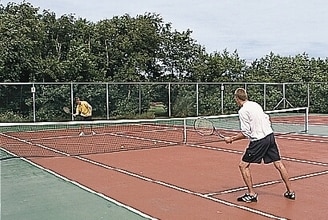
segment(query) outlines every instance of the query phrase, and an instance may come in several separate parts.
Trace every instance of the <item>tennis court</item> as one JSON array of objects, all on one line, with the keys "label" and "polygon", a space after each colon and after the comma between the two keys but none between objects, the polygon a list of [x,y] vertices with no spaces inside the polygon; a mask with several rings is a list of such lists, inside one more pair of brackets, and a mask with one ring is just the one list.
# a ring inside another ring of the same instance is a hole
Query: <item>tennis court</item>
[{"label": "tennis court", "polygon": [[[327,155],[328,137],[328,117],[320,115],[308,115],[300,109],[290,112],[274,111],[271,115],[278,142],[284,162],[289,172],[296,195],[295,201],[285,199],[282,194],[286,191],[278,173],[272,165],[252,165],[253,181],[259,196],[259,202],[248,204],[236,202],[236,197],[244,193],[245,187],[238,169],[238,164],[247,141],[240,141],[227,145],[215,136],[203,137],[196,133],[193,128],[194,118],[174,119],[101,121],[87,122],[93,125],[96,135],[78,136],[80,122],[15,124],[2,125],[0,134],[1,148],[1,178],[2,188],[1,193],[2,219],[47,219],[325,219],[328,202],[323,199],[328,197],[328,159]],[[238,131],[238,119],[235,114],[228,117],[210,117],[221,130],[228,134]]]}]

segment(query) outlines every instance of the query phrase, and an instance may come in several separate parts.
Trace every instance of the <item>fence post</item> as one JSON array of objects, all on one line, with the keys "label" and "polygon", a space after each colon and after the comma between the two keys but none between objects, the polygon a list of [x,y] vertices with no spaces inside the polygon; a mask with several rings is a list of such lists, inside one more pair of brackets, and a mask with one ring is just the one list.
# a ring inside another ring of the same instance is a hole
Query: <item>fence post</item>
[{"label": "fence post", "polygon": [[264,102],[263,105],[265,111],[266,109],[266,83],[264,83],[263,91],[264,95],[263,93],[264,97],[264,101],[262,102]]},{"label": "fence post", "polygon": [[106,86],[106,117],[108,121],[109,119],[109,86],[107,81]]},{"label": "fence post", "polygon": [[283,83],[283,107],[286,108],[286,102],[285,89],[285,83]]},{"label": "fence post", "polygon": [[221,114],[224,114],[224,85],[222,82],[221,87]]},{"label": "fence post", "polygon": [[199,114],[199,85],[200,84],[196,83],[196,116],[200,115]]},{"label": "fence post", "polygon": [[168,83],[168,117],[171,117],[171,83]]},{"label": "fence post", "polygon": [[310,90],[309,83],[307,83],[307,106],[309,109],[310,105]]},{"label": "fence post", "polygon": [[138,86],[139,98],[139,115],[141,115],[142,111],[142,103],[141,98],[142,100],[141,93],[141,85],[139,82]]},{"label": "fence post", "polygon": [[274,108],[275,110],[283,101],[283,108],[286,108],[286,103],[290,105],[292,108],[293,106],[286,98],[285,91],[285,87],[286,83],[282,83],[283,89],[283,97]]}]

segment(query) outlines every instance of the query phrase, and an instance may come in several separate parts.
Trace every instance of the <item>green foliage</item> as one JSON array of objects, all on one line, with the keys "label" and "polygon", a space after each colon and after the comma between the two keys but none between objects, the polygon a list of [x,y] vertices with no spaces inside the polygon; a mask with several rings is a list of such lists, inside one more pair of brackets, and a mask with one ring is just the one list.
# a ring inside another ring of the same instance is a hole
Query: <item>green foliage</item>
[{"label": "green foliage", "polygon": [[[35,85],[36,97],[35,99],[36,117],[37,120],[48,121],[57,121],[63,118],[68,115],[61,110],[65,106],[70,106],[70,85],[61,85],[53,84],[51,85]],[[26,105],[29,106],[29,109],[32,109],[33,105],[33,100],[30,98],[26,100]],[[30,118],[32,118],[32,111],[29,112]]]},{"label": "green foliage", "polygon": [[205,84],[204,85],[200,84],[199,87],[199,114],[202,115],[218,115],[220,114],[222,110],[221,105],[221,86],[222,85],[218,84],[213,85]]},{"label": "green foliage", "polygon": [[167,111],[167,109],[163,103],[159,102],[152,102],[151,101],[150,106],[147,112],[149,113],[153,113],[154,115],[154,117],[166,117],[168,116]]},{"label": "green foliage", "polygon": [[111,119],[154,119],[156,117],[154,112],[150,111],[151,112],[147,112],[140,114],[127,114],[116,116],[111,117]]},{"label": "green foliage", "polygon": [[311,111],[311,112],[320,113],[328,113],[328,82],[324,84],[323,83],[319,84],[311,84],[310,87],[313,97],[310,101]]},{"label": "green foliage", "polygon": [[[150,101],[147,95],[147,92],[143,91],[140,86],[131,84],[117,84],[115,85],[111,85],[110,90],[111,116],[115,117],[129,115],[135,115],[145,113],[148,109],[150,105]],[[143,97],[141,101],[139,97]]]},{"label": "green foliage", "polygon": [[0,122],[4,123],[13,122],[23,122],[27,120],[27,118],[20,114],[17,114],[11,111],[6,111],[8,112],[4,112],[0,113]]},{"label": "green foliage", "polygon": [[21,81],[25,82],[33,79],[34,75],[38,68],[38,63],[41,51],[41,44],[43,37],[42,24],[37,13],[37,9],[33,8],[29,3],[23,3],[20,5],[16,5],[10,2],[7,7],[0,10],[0,17],[1,21],[0,26],[0,57],[1,63],[0,81],[6,81],[13,82]]},{"label": "green foliage", "polygon": [[[175,82],[233,83],[225,86],[223,95],[220,84],[199,87],[199,114],[204,115],[236,112],[236,106],[233,99],[233,93],[236,88],[245,86],[245,82],[255,83],[246,87],[253,100],[265,104],[267,109],[284,106],[276,106],[278,102],[284,98],[292,105],[310,105],[312,112],[328,113],[327,99],[328,59],[311,58],[306,54],[285,57],[271,53],[262,58],[256,59],[249,65],[238,56],[237,49],[231,53],[226,50],[209,54],[191,36],[192,30],[180,31],[172,30],[172,24],[163,22],[161,15],[148,13],[132,17],[127,14],[107,19],[94,23],[82,18],[78,19],[69,14],[57,18],[55,13],[46,10],[39,14],[39,9],[25,2],[20,4],[8,3],[5,7],[0,3],[0,82],[41,82],[54,83],[65,82],[65,85],[37,85],[36,110],[36,118],[42,120],[71,119],[61,111],[62,105],[72,106],[72,96],[79,96],[93,104],[96,117],[106,118],[106,102],[108,97],[111,117],[124,117],[140,115],[147,114],[151,102],[163,102],[166,109],[172,109],[172,116],[187,116],[197,115],[195,85],[174,85]],[[0,105],[8,111],[24,117],[31,116],[33,101],[29,85],[2,85],[0,89]],[[141,87],[137,84],[118,84],[123,82],[170,82],[173,84],[149,85]],[[286,88],[286,97],[284,97],[282,85],[286,82],[296,83]],[[118,83],[108,86],[95,86],[99,82]],[[71,88],[66,82],[84,82]],[[308,84],[311,92],[311,100],[307,100]],[[256,83],[269,83],[266,88],[256,85]],[[320,87],[314,82],[321,82]],[[281,105],[287,104],[281,101]]]},{"label": "green foliage", "polygon": [[172,92],[172,111],[174,115],[174,116],[181,117],[192,116],[196,116],[196,104],[195,99],[196,101],[195,85],[189,85],[181,84],[183,85],[178,84],[180,85],[174,85],[171,90]]}]

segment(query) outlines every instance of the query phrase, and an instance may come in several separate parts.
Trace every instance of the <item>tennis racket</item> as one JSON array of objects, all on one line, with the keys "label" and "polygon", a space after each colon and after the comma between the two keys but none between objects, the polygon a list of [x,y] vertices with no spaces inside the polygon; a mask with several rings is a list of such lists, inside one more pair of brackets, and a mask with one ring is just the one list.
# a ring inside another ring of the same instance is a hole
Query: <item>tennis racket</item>
[{"label": "tennis racket", "polygon": [[[69,108],[67,107],[63,107],[64,112],[70,114],[72,114],[74,117],[77,116],[72,113],[71,112]],[[79,115],[83,117],[87,117],[91,115],[85,115],[81,113]]]},{"label": "tennis racket", "polygon": [[63,111],[68,114],[70,114],[74,116],[74,115],[70,110],[68,107],[63,107]]},{"label": "tennis racket", "polygon": [[225,136],[218,131],[215,127],[212,121],[203,117],[196,119],[194,123],[194,128],[199,135],[205,136],[216,135],[221,138],[225,138]]}]

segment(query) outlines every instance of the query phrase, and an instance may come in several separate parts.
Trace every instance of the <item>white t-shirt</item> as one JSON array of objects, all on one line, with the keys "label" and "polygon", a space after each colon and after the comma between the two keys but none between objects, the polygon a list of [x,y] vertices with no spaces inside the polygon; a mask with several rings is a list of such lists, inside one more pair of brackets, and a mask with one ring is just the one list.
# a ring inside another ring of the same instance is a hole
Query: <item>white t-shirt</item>
[{"label": "white t-shirt", "polygon": [[273,133],[270,120],[268,115],[264,112],[262,108],[258,103],[251,101],[246,101],[243,105],[238,112],[239,116],[241,132],[252,141],[258,140],[263,138],[272,133]]}]

